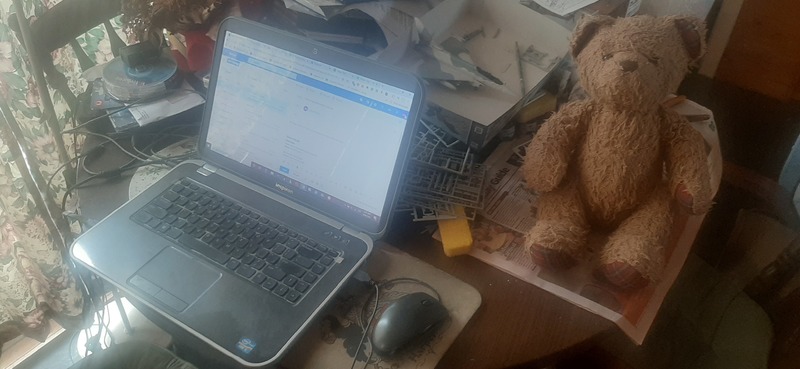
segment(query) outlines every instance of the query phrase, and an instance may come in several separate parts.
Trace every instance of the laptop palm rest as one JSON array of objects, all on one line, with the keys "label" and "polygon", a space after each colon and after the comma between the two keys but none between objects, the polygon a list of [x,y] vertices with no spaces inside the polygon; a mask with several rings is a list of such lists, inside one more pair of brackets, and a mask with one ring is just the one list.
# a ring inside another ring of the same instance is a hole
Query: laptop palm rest
[{"label": "laptop palm rest", "polygon": [[185,309],[194,302],[217,281],[221,278],[221,273],[175,247],[167,247],[143,266],[135,275],[128,280],[130,284],[154,298],[165,305],[179,312]]}]

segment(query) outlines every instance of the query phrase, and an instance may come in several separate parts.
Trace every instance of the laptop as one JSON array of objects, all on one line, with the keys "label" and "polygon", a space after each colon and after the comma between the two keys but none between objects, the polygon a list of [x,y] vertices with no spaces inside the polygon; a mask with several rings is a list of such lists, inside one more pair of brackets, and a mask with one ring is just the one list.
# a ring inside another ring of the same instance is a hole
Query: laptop
[{"label": "laptop", "polygon": [[241,365],[254,368],[276,364],[373,250],[373,242],[385,233],[424,92],[418,79],[410,74],[307,39],[240,18],[228,18],[221,23],[198,146],[200,160],[185,161],[78,238],[70,248],[73,259]]}]

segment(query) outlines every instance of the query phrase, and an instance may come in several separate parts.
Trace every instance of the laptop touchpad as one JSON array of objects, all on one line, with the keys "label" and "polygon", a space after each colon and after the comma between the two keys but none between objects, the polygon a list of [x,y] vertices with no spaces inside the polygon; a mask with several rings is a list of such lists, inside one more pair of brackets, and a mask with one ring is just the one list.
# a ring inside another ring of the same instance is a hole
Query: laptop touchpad
[{"label": "laptop touchpad", "polygon": [[194,302],[221,277],[221,273],[175,247],[167,247],[141,268],[128,282],[132,285],[152,296],[161,302],[177,311],[182,311]]}]

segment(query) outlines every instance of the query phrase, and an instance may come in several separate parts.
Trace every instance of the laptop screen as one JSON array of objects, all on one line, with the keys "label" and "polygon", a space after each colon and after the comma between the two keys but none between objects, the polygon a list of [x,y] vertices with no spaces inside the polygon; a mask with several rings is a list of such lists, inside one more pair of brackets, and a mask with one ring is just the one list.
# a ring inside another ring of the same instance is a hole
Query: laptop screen
[{"label": "laptop screen", "polygon": [[414,99],[414,93],[233,32],[226,32],[216,78],[206,140],[206,149],[246,166],[262,184],[313,206],[317,204],[370,229],[378,226],[386,208],[391,205],[387,198],[404,135],[409,128],[407,124]]}]

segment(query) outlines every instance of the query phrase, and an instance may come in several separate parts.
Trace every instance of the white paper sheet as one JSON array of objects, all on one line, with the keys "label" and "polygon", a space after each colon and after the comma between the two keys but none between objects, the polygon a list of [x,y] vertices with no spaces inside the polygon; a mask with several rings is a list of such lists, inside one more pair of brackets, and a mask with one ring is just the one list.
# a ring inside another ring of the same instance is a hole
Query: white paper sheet
[{"label": "white paper sheet", "polygon": [[547,10],[552,12],[560,16],[564,16],[596,2],[598,0],[532,0]]}]

